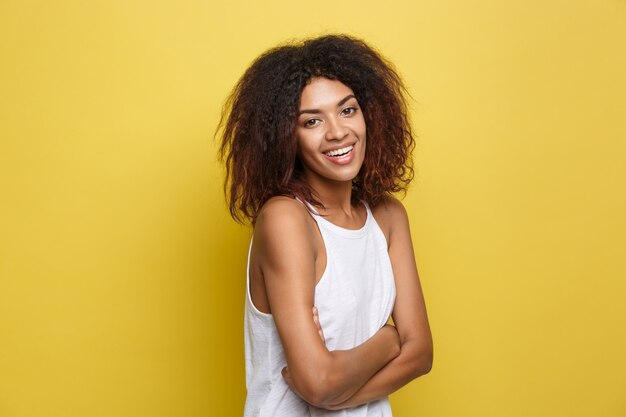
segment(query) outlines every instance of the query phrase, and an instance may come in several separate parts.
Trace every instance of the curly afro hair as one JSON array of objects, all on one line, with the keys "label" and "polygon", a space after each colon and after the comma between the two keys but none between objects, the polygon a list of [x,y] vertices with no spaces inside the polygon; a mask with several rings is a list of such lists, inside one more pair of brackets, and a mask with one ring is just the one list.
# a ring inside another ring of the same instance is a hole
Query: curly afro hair
[{"label": "curly afro hair", "polygon": [[318,207],[322,206],[302,174],[302,169],[297,157],[296,124],[302,90],[313,77],[322,77],[339,81],[351,88],[362,109],[367,129],[367,146],[365,158],[359,173],[353,181],[353,199],[366,201],[374,206],[388,194],[406,190],[414,175],[411,154],[415,144],[408,116],[405,88],[393,65],[363,41],[347,35],[327,35],[273,48],[257,58],[240,79],[225,103],[217,132],[221,137],[219,157],[226,167],[226,179],[224,188],[232,217],[242,223],[248,220],[254,223],[259,210],[268,199],[278,195],[295,196]]}]

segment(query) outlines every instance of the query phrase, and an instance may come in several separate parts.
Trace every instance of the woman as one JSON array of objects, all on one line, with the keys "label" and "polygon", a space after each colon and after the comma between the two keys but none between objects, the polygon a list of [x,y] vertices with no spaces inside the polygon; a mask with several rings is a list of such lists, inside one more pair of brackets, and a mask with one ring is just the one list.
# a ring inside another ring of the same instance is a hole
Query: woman
[{"label": "woman", "polygon": [[[389,194],[405,190],[413,175],[409,157],[414,143],[408,120],[402,82],[390,64],[365,43],[352,37],[332,35],[271,49],[256,60],[245,73],[228,99],[220,125],[222,137],[221,156],[227,167],[226,190],[232,216],[242,222],[248,219],[255,226],[249,252],[245,327],[247,397],[244,416],[392,416],[387,395],[430,370],[432,359],[432,341],[415,263],[407,216],[402,204]],[[394,325],[387,323],[391,314]]]}]

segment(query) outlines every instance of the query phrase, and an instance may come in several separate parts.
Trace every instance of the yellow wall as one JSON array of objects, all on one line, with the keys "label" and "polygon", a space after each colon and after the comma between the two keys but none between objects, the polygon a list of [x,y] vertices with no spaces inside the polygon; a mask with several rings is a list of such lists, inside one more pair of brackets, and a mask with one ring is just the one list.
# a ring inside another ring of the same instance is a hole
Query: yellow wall
[{"label": "yellow wall", "polygon": [[225,95],[255,56],[284,39],[338,30],[364,37],[396,63],[412,91],[419,143],[416,153],[418,177],[406,199],[435,340],[436,360],[432,373],[395,394],[392,399],[396,417],[626,416],[626,37],[626,4],[623,0],[443,1],[359,2],[199,1],[1,1],[0,12],[0,417],[63,416],[91,417],[240,416],[245,396],[242,333],[245,257],[249,232],[229,220],[220,190],[221,169],[217,164],[212,136]]}]

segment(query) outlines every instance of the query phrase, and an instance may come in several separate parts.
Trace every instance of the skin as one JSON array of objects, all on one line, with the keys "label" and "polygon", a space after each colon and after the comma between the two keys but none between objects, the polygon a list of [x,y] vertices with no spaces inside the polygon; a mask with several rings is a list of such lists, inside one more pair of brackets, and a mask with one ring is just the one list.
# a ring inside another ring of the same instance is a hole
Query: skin
[{"label": "skin", "polygon": [[[302,203],[287,197],[274,197],[265,204],[259,213],[255,227],[250,266],[252,300],[259,310],[272,314],[285,352],[287,368],[283,369],[283,376],[291,388],[306,401],[316,406],[331,409],[347,408],[384,397],[430,369],[432,361],[432,341],[415,262],[406,212],[399,201],[389,198],[371,210],[386,237],[397,290],[397,297],[392,315],[395,325],[386,325],[364,343],[349,350],[328,351],[313,302],[315,287],[326,267],[326,250],[316,224]],[[320,212],[332,223],[347,229],[358,229],[364,224],[366,217],[365,206],[351,204],[351,183],[361,167],[366,149],[366,126],[360,107],[351,89],[340,82],[323,78],[315,78],[303,89],[296,131],[299,157],[303,164],[305,177],[326,208]],[[324,154],[331,149],[343,148],[352,144],[352,153],[341,166],[333,162]]]}]

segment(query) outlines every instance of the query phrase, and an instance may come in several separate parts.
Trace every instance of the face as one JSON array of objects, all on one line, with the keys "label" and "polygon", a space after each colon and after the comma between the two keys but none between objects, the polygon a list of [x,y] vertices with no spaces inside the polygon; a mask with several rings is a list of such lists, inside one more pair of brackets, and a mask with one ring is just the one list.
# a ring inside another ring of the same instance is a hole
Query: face
[{"label": "face", "polygon": [[364,160],[366,140],[366,128],[363,114],[352,90],[341,82],[320,77],[312,79],[302,92],[296,130],[298,149],[298,156],[303,165],[306,178],[311,182],[321,181],[326,182],[350,182],[356,177]]}]

